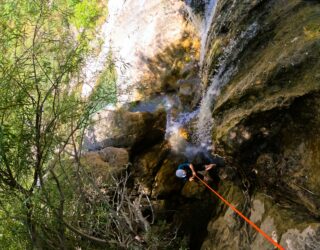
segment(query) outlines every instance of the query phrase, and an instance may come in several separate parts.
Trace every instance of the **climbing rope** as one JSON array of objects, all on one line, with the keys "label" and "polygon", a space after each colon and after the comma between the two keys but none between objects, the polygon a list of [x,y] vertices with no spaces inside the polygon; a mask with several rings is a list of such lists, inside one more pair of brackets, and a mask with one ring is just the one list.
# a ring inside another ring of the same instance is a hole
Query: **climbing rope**
[{"label": "climbing rope", "polygon": [[230,203],[225,199],[217,192],[209,186],[209,185],[196,175],[195,176],[196,178],[200,180],[200,182],[204,185],[212,192],[221,200],[235,212],[241,217],[251,226],[259,233],[271,243],[276,247],[281,250],[285,250],[282,246],[275,241],[269,236],[261,229],[254,223],[248,218],[245,216]]}]

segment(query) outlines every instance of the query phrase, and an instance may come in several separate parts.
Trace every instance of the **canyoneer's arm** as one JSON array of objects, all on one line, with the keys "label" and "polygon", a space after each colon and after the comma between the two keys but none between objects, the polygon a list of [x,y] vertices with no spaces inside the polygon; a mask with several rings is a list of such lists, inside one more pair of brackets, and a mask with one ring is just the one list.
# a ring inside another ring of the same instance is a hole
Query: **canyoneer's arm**
[{"label": "canyoneer's arm", "polygon": [[189,181],[193,181],[196,175],[196,173],[192,164],[190,162],[189,166],[192,172],[192,177],[189,178]]}]

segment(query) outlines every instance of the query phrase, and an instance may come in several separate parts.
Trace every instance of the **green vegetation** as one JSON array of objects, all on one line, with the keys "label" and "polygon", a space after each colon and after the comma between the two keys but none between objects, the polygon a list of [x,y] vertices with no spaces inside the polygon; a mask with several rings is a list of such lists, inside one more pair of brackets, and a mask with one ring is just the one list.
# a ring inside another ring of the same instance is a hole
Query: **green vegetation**
[{"label": "green vegetation", "polygon": [[[116,103],[116,90],[115,86],[116,76],[113,63],[109,60],[106,68],[99,80],[97,88],[88,100],[81,98],[79,89],[82,85],[81,78],[81,70],[86,56],[90,53],[89,38],[95,28],[95,22],[100,14],[96,1],[59,0],[55,1],[35,0],[7,0],[0,3],[0,50],[0,229],[0,249],[31,249],[138,249],[154,247],[168,249],[175,236],[166,226],[152,228],[141,210],[141,197],[132,194],[126,185],[128,178],[127,174],[103,178],[81,162],[81,148],[84,132],[90,122],[91,115],[109,103]],[[164,234],[159,233],[165,230]]]},{"label": "green vegetation", "polygon": [[114,63],[112,61],[112,57],[110,54],[108,62],[107,60],[107,65],[104,70],[101,74],[98,80],[94,90],[91,96],[90,95],[90,100],[94,102],[98,102],[100,103],[96,106],[97,110],[97,111],[109,104],[114,104],[118,101],[117,100],[116,81],[117,77]]},{"label": "green vegetation", "polygon": [[[84,102],[76,88],[82,84],[75,81],[79,77],[84,59],[90,51],[87,34],[94,25],[97,13],[94,6],[95,2],[27,0],[8,0],[0,4],[1,15],[0,20],[0,122],[0,245],[2,249],[65,249],[71,246],[82,245],[81,240],[86,234],[79,230],[79,218],[74,214],[75,200],[79,200],[80,195],[78,186],[85,187],[78,179],[80,166],[76,160],[80,155],[82,132],[88,123],[91,114],[106,101],[98,97]],[[73,31],[71,19],[80,18],[78,24],[85,29],[76,35]],[[84,6],[90,11],[81,16],[79,12]],[[93,240],[88,236],[84,242]],[[73,161],[69,155],[74,155]],[[90,235],[90,230],[84,230]],[[77,185],[71,186],[74,181]],[[89,184],[90,177],[86,180]]]},{"label": "green vegetation", "polygon": [[97,0],[85,0],[81,1],[77,0],[72,0],[70,1],[74,7],[73,15],[70,19],[71,23],[75,25],[78,28],[91,28],[95,26],[95,23],[97,19],[101,14],[101,12],[97,4]]}]

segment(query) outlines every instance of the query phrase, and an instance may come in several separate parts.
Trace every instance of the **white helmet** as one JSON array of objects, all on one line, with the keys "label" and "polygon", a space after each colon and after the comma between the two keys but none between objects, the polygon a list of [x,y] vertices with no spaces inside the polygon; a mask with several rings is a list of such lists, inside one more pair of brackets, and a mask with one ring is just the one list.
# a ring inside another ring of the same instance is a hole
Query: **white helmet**
[{"label": "white helmet", "polygon": [[176,169],[176,176],[179,178],[185,178],[187,175],[186,171],[182,169],[178,169],[177,171]]}]

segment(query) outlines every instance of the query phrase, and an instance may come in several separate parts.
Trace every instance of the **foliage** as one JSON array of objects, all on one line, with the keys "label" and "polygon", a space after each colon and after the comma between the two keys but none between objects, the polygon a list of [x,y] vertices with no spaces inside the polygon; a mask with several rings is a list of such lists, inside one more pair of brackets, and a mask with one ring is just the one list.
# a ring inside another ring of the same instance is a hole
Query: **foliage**
[{"label": "foliage", "polygon": [[114,64],[112,61],[112,58],[110,54],[107,64],[107,65],[103,72],[101,73],[100,77],[97,82],[96,86],[91,96],[90,95],[90,100],[96,102],[96,101],[100,101],[98,106],[97,104],[97,111],[109,104],[115,104],[117,101],[116,80],[116,72]]},{"label": "foliage", "polygon": [[[87,29],[92,27],[98,12],[95,1],[61,0],[54,1],[36,0],[7,0],[0,3],[0,50],[0,155],[0,247],[6,249],[109,249],[130,248],[134,249],[151,248],[155,245],[160,246],[171,246],[171,237],[159,237],[162,231],[168,231],[168,227],[160,227],[153,233],[151,223],[143,214],[143,209],[151,207],[148,197],[137,196],[127,188],[128,174],[103,178],[81,163],[83,132],[87,126],[92,114],[108,103],[116,101],[114,65],[110,62],[101,77],[97,89],[88,100],[83,100],[77,88],[81,83],[81,70],[84,60],[90,51]],[[76,26],[83,28],[76,35],[71,27],[73,21]],[[147,205],[141,204],[147,200]],[[82,13],[85,8],[88,12]]]},{"label": "foliage", "polygon": [[80,70],[83,62],[88,52],[88,41],[85,30],[78,34],[76,39],[68,21],[74,10],[65,1],[25,0],[17,1],[9,0],[0,4],[0,10],[2,14],[0,18],[0,48],[2,52],[0,56],[0,194],[0,244],[8,249],[44,248],[65,248],[72,239],[65,240],[67,229],[62,217],[65,209],[64,199],[70,197],[58,188],[60,180],[52,177],[53,181],[47,181],[49,175],[54,176],[55,171],[62,172],[61,159],[70,155],[70,144],[81,143],[81,132],[85,128],[90,116],[95,110],[100,101],[98,98],[87,102],[81,99],[75,87],[78,83],[73,81],[79,78]]},{"label": "foliage", "polygon": [[71,23],[75,25],[78,29],[81,28],[91,28],[95,26],[95,22],[101,13],[96,0],[85,0],[81,1],[72,1],[74,4],[75,2],[73,15],[70,19]]}]

